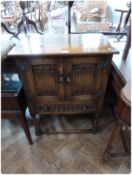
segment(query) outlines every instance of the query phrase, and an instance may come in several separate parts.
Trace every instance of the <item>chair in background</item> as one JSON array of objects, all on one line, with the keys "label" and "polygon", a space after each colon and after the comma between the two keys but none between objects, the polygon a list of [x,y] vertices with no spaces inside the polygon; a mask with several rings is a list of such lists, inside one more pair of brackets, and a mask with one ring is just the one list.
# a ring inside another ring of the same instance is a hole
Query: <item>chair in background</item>
[{"label": "chair in background", "polygon": [[[113,129],[109,140],[105,151],[103,156],[103,160],[106,162],[110,161],[114,155],[117,153],[113,152],[113,151],[116,146],[116,142],[119,135],[121,135],[123,145],[126,152],[130,154],[130,142],[129,144],[130,138],[128,140],[124,135],[123,128],[130,128],[131,124],[131,65],[128,64],[131,64],[131,22],[128,28],[126,45],[125,46],[122,58],[121,59],[121,63],[120,70],[118,70],[118,71],[121,75],[123,78],[123,74],[126,76],[125,79],[126,83],[124,87],[120,90],[119,89],[119,94],[117,98],[117,103],[115,107],[115,111],[116,121],[115,126]],[[125,72],[125,68],[127,69]],[[121,71],[122,69],[122,72],[119,72]],[[123,66],[124,64],[124,68]]]},{"label": "chair in background", "polygon": [[[118,25],[116,29],[116,32],[121,31],[121,26],[123,22],[123,26],[122,27],[124,31],[126,27],[126,26],[128,23],[129,18],[131,13],[131,2],[129,2],[128,4],[127,2],[128,10],[118,9],[116,9],[114,10],[120,13],[120,17]],[[123,16],[125,15],[124,24],[123,21]]]},{"label": "chair in background", "polygon": [[74,18],[76,22],[76,32],[98,32],[109,31],[109,23],[107,19],[106,18],[107,5],[107,1],[103,0],[89,0],[87,1],[81,2],[74,5],[72,9]]},{"label": "chair in background", "polygon": [[[116,29],[116,32],[127,32],[127,26],[131,17],[130,18],[131,12],[131,2],[129,2],[127,3],[128,9],[128,10],[119,9],[115,9],[115,11],[120,12],[120,17],[118,25]],[[117,38],[119,40],[124,36],[122,35],[118,35]],[[123,14],[125,16],[123,21]]]},{"label": "chair in background", "polygon": [[[2,74],[1,72],[2,78],[1,96],[2,104],[1,110],[1,115],[2,119],[7,119],[11,120],[14,119],[19,121],[23,128],[27,138],[30,144],[34,143],[32,141],[32,140],[27,122],[25,114],[27,108],[27,104],[23,89],[22,85],[20,81],[16,72],[17,72],[17,70],[14,62],[8,61],[8,59],[4,59],[2,63]],[[7,46],[8,50],[7,48],[6,54],[12,48]],[[5,58],[5,50],[2,55],[2,57],[4,56]],[[9,41],[6,42],[9,44]]]}]

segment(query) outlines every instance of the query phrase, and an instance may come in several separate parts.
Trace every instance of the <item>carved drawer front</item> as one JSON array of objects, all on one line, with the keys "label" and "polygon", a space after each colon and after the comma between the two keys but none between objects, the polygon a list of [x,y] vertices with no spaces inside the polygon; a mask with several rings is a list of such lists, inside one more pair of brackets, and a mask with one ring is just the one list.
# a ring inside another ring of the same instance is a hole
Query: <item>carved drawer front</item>
[{"label": "carved drawer front", "polygon": [[53,112],[58,113],[81,113],[92,112],[96,110],[96,105],[94,104],[87,104],[83,103],[85,104],[58,104],[52,105],[54,104],[42,105],[37,105],[35,106],[36,112],[41,114],[46,113],[55,113]]}]

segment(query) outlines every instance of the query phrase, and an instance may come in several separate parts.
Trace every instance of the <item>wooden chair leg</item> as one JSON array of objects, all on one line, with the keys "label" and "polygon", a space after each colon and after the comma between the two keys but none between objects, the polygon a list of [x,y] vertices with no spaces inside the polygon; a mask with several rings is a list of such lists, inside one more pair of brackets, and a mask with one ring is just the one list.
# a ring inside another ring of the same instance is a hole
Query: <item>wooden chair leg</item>
[{"label": "wooden chair leg", "polygon": [[121,12],[120,20],[118,26],[116,30],[116,32],[120,31],[120,27],[121,25],[124,12]]},{"label": "wooden chair leg", "polygon": [[124,133],[121,129],[120,132],[120,133],[123,145],[124,148],[127,153],[130,153],[130,148],[129,150],[128,142],[124,135]]},{"label": "wooden chair leg", "polygon": [[118,122],[113,130],[108,143],[107,146],[107,147],[104,153],[103,158],[104,162],[110,161],[111,158],[113,154],[112,151],[114,147],[116,141],[121,129],[122,125],[119,123]]},{"label": "wooden chair leg", "polygon": [[31,144],[32,146],[33,143],[29,129],[26,118],[23,114],[21,114],[18,116],[17,117],[23,128],[26,136],[29,142],[29,144]]}]

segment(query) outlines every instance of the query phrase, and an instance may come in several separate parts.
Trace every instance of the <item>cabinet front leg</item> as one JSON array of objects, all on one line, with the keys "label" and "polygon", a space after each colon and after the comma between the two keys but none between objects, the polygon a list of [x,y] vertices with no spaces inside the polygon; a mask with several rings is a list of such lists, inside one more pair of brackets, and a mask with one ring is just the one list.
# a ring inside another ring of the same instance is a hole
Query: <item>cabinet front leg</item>
[{"label": "cabinet front leg", "polygon": [[94,114],[94,116],[92,118],[92,129],[91,130],[93,134],[97,134],[99,129],[98,123],[99,125],[98,120],[98,118],[99,114]]},{"label": "cabinet front leg", "polygon": [[32,118],[32,119],[36,119],[36,115],[34,113],[30,112],[30,114]]},{"label": "cabinet front leg", "polygon": [[36,136],[41,136],[43,133],[40,127],[41,126],[42,118],[40,114],[37,120],[36,118],[36,123],[35,132]]}]

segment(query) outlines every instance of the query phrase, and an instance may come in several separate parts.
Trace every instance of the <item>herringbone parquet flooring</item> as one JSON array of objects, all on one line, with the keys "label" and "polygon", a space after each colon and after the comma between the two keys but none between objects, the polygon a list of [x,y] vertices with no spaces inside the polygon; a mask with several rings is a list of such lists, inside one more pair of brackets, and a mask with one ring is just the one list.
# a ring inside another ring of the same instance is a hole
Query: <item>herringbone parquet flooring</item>
[{"label": "herringbone parquet flooring", "polygon": [[[36,174],[57,173],[67,173],[65,174],[73,173],[90,174],[94,173],[107,174],[107,173],[111,174],[130,173],[130,157],[125,154],[123,147],[119,138],[117,142],[115,151],[118,152],[118,156],[114,158],[107,164],[102,161],[102,156],[111,133],[114,123],[111,123],[98,134],[94,135],[85,133],[86,134],[59,134],[43,135],[39,137],[36,137],[34,131],[34,121],[28,116],[28,121],[34,144],[31,147],[28,143],[25,137],[24,133],[22,129],[18,123],[13,121],[2,121],[2,136],[1,151],[2,161],[1,168],[3,173],[21,174],[22,173],[27,174],[31,174],[38,173]],[[75,115],[72,119],[61,117],[47,117],[44,123],[47,126],[59,130],[63,129],[64,124],[67,128],[71,128],[70,122],[78,127],[80,126],[85,128],[90,126],[90,122],[89,117],[83,116],[76,118]],[[110,110],[106,106],[100,119],[100,124],[104,123],[108,123],[112,118],[112,114]]]}]

